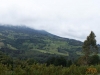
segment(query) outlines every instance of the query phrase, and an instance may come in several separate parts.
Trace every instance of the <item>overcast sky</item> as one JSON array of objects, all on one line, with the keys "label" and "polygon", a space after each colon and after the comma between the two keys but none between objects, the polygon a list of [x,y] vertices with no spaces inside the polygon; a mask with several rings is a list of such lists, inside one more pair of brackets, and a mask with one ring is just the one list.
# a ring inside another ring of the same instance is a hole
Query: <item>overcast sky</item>
[{"label": "overcast sky", "polygon": [[95,31],[94,32],[96,35],[97,42],[100,43],[100,0],[0,0],[0,24],[4,24],[21,25],[25,25],[36,29],[45,30],[49,32],[57,35],[63,37],[84,41],[91,31]]}]

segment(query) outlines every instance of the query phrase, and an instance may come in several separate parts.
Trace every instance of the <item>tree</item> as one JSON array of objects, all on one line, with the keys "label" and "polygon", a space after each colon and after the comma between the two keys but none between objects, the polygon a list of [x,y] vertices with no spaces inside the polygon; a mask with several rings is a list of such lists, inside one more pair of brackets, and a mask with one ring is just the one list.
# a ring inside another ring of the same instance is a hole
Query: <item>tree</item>
[{"label": "tree", "polygon": [[84,42],[82,47],[85,59],[84,65],[85,63],[87,65],[89,62],[89,56],[93,54],[94,55],[96,55],[98,52],[98,48],[96,44],[96,40],[95,37],[96,37],[93,31],[92,30],[89,36],[87,36],[87,38]]},{"label": "tree", "polygon": [[67,61],[66,60],[64,57],[56,57],[55,62],[54,60],[54,65],[57,66],[62,66],[60,65],[65,66],[66,66]]},{"label": "tree", "polygon": [[46,65],[54,64],[52,65],[58,66],[62,66],[60,65],[65,66],[66,66],[67,61],[66,60],[64,57],[50,57],[52,58],[48,59],[46,63],[48,64]]},{"label": "tree", "polygon": [[67,63],[67,67],[70,67],[72,65],[72,61],[70,60],[68,60]]},{"label": "tree", "polygon": [[98,55],[94,55],[90,57],[90,63],[88,64],[93,65],[97,65],[99,62],[99,56]]}]

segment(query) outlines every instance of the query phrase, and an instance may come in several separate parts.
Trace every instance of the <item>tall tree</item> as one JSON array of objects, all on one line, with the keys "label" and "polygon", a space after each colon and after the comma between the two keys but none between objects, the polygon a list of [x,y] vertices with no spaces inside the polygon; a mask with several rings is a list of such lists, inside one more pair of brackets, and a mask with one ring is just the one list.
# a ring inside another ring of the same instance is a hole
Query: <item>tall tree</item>
[{"label": "tall tree", "polygon": [[85,64],[88,64],[89,62],[89,56],[92,54],[96,55],[98,52],[98,47],[97,46],[95,37],[96,37],[93,31],[92,30],[89,36],[87,36],[87,38],[84,42],[82,47],[83,49],[84,56],[85,60],[84,58],[85,62]]}]

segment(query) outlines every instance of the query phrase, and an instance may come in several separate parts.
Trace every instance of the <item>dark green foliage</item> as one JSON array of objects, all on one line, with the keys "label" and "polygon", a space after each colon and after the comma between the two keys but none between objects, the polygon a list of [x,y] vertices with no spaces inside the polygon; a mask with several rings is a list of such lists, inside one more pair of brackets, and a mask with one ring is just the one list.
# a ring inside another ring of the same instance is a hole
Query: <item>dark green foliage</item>
[{"label": "dark green foliage", "polygon": [[55,60],[55,57],[52,57],[48,59],[46,63],[48,64],[46,65],[54,64]]},{"label": "dark green foliage", "polygon": [[95,54],[97,54],[98,50],[97,52],[98,48],[96,42],[95,36],[96,37],[93,31],[92,30],[89,36],[87,36],[87,38],[84,42],[82,47],[83,49],[84,57],[83,61],[84,59],[83,63],[85,64],[89,64],[90,61],[89,60],[90,55]]},{"label": "dark green foliage", "polygon": [[[67,61],[66,60],[64,57],[59,57],[55,56],[57,57],[53,57],[48,60],[47,64],[42,64],[36,63],[34,59],[22,59],[24,60],[20,59],[12,59],[10,60],[14,62],[10,63],[6,63],[6,64],[1,62],[0,65],[0,75],[87,75],[86,73],[88,67],[89,69],[89,66],[76,66],[74,63],[73,65],[71,60]],[[0,60],[1,60],[5,58],[5,56],[10,58],[10,57],[6,55],[1,52],[0,54],[1,56]],[[95,68],[96,68],[98,72],[97,74],[100,73],[100,65],[95,65],[97,66],[91,66]],[[97,56],[93,56],[93,58],[92,56],[93,60],[99,57]],[[5,61],[9,60],[7,58],[6,57]],[[48,63],[48,67],[47,65]]]},{"label": "dark green foliage", "polygon": [[0,75],[7,75],[7,72],[8,70],[6,65],[0,63]]},{"label": "dark green foliage", "polygon": [[52,64],[56,66],[62,66],[60,65],[65,66],[66,66],[67,62],[65,58],[63,57],[52,57],[47,60],[47,65],[48,65]]},{"label": "dark green foliage", "polygon": [[67,63],[67,67],[69,67],[73,64],[71,60],[68,60]]},{"label": "dark green foliage", "polygon": [[12,58],[11,58],[3,53],[1,51],[0,53],[0,63],[8,65],[8,64],[12,64],[13,63]]},{"label": "dark green foliage", "polygon": [[[20,64],[18,65],[14,68],[13,69],[12,71],[9,67],[8,67],[2,64],[0,64],[0,75],[87,75],[86,72],[87,72],[87,68],[92,67],[96,69],[98,71],[95,75],[99,74],[100,72],[100,65],[94,66],[78,66],[74,65],[74,64],[69,67],[56,66],[52,65],[46,66],[46,64],[40,64],[36,63],[38,64],[26,65],[23,69],[22,66]],[[90,74],[93,75],[95,74]]]},{"label": "dark green foliage", "polygon": [[92,65],[96,65],[100,63],[99,62],[100,60],[98,55],[94,55],[90,57],[90,63],[88,64]]},{"label": "dark green foliage", "polygon": [[0,51],[1,51],[12,57],[17,58],[24,59],[29,58],[33,58],[42,63],[46,61],[47,61],[48,58],[52,56],[62,56],[69,57],[71,59],[76,59],[77,57],[77,53],[76,53],[77,51],[81,52],[82,42],[72,39],[64,38],[59,37],[55,35],[53,35],[45,31],[41,30],[37,30],[26,27],[16,26],[5,26],[1,25],[0,28]]},{"label": "dark green foliage", "polygon": [[90,34],[84,42],[83,47],[83,53],[86,55],[84,56],[88,56],[92,53],[97,53],[98,47],[97,46],[95,37],[96,37],[94,33],[95,32],[90,31],[92,32]]},{"label": "dark green foliage", "polygon": [[28,59],[27,63],[30,65],[34,64],[35,63],[37,62],[33,59]]}]

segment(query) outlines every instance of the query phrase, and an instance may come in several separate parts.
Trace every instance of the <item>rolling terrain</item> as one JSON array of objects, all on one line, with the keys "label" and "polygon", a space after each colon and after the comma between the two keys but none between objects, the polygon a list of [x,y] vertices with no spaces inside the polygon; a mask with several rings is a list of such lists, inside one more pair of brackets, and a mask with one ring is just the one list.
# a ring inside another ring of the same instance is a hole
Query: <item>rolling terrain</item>
[{"label": "rolling terrain", "polygon": [[45,59],[48,58],[48,57],[57,55],[57,56],[61,55],[59,56],[65,56],[70,58],[74,58],[81,54],[81,52],[82,48],[81,48],[83,43],[80,41],[72,39],[67,38],[63,38],[49,33],[43,30],[37,30],[22,26],[8,26],[10,25],[6,26],[0,25],[0,50],[5,53],[11,56],[21,58],[31,58],[47,60]]}]

